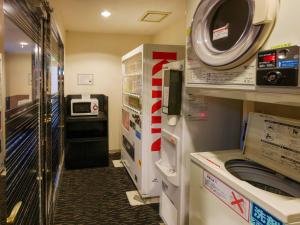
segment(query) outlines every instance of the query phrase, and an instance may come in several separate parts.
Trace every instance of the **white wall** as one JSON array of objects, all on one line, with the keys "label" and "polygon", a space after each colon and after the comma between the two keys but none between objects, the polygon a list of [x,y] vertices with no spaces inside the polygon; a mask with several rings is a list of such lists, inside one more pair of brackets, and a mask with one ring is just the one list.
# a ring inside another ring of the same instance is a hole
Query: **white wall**
[{"label": "white wall", "polygon": [[[149,36],[106,34],[74,32],[66,32],[66,48],[65,71],[65,95],[71,94],[92,93],[98,93],[107,95],[109,98],[109,150],[120,150],[120,132],[121,120],[122,92],[121,61],[121,56],[143,43],[151,43],[151,37]],[[81,86],[77,85],[77,73],[88,74],[94,74],[94,85],[90,86]]]},{"label": "white wall", "polygon": [[[54,15],[63,37],[65,46],[65,95],[71,94],[90,93],[102,93],[108,95],[109,99],[109,114],[110,118],[109,125],[109,137],[110,135],[109,146],[109,150],[116,150],[120,149],[120,129],[121,117],[122,95],[121,58],[122,56],[139,45],[144,43],[165,44],[185,45],[186,31],[185,25],[186,23],[184,19],[179,20],[152,36],[135,35],[109,34],[92,33],[69,31],[64,32],[64,27],[59,14]],[[77,85],[77,73],[95,74],[94,79],[94,85],[90,86],[81,86]]]},{"label": "white wall", "polygon": [[186,23],[184,19],[182,19],[175,22],[168,27],[165,28],[155,35],[154,34],[152,42],[155,44],[170,44],[181,45],[185,45],[186,31]]}]

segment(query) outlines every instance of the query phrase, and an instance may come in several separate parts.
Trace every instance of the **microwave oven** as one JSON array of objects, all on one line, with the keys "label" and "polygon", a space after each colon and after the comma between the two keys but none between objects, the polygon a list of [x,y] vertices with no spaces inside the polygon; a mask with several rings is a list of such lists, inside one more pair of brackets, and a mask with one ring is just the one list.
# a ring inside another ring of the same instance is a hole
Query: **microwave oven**
[{"label": "microwave oven", "polygon": [[98,116],[99,112],[99,104],[98,99],[94,98],[89,98],[91,99],[71,99],[71,116]]}]

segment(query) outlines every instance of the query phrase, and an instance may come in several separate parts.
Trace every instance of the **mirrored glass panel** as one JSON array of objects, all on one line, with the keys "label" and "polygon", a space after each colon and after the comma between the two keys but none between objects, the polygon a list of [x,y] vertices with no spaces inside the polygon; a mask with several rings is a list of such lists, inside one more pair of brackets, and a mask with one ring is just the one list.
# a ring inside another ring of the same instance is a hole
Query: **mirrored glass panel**
[{"label": "mirrored glass panel", "polygon": [[35,62],[36,56],[39,50],[38,46],[18,27],[13,23],[5,16],[5,33],[4,52],[4,56],[6,87],[6,110],[8,111],[19,107],[20,106],[30,103],[34,100],[39,96],[39,90],[35,90],[35,85],[33,85],[37,78],[33,75],[38,68],[35,68],[36,63]]},{"label": "mirrored glass panel", "polygon": [[[3,105],[2,102],[2,94],[3,84],[3,67],[2,69],[3,62],[3,58],[1,52],[0,54],[0,72],[2,75],[0,77],[0,174],[4,167],[4,154],[2,146],[3,141],[2,140],[3,135],[2,122],[2,115],[3,117],[2,110]],[[1,187],[1,183],[0,185]],[[0,207],[1,209],[1,205]]]},{"label": "mirrored glass panel", "polygon": [[52,56],[51,59],[50,71],[51,83],[51,95],[55,95],[58,94],[58,83],[59,85],[58,80],[58,63],[55,57]]},{"label": "mirrored glass panel", "polygon": [[[13,212],[17,204],[22,203],[14,224],[39,224],[39,218],[40,184],[37,178],[39,176],[41,152],[40,150],[41,136],[40,130],[41,126],[40,97],[41,91],[41,70],[42,66],[41,61],[41,49],[34,43],[30,37],[41,37],[40,33],[35,33],[27,26],[39,26],[34,23],[26,24],[23,17],[18,15],[6,16],[4,20],[4,50],[3,55],[5,91],[5,104],[6,108],[5,117],[5,158],[6,180],[6,193],[7,211],[9,216]],[[24,15],[29,16],[30,11]],[[27,30],[25,34],[22,29]],[[12,22],[9,18],[13,18]]]}]

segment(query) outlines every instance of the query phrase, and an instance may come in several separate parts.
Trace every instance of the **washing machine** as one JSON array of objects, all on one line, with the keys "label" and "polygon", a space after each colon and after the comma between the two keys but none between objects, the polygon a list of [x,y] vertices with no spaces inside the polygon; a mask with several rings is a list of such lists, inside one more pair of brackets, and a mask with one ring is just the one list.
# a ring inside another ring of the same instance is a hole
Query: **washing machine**
[{"label": "washing machine", "polygon": [[289,47],[289,46],[300,45],[300,29],[298,24],[300,20],[300,14],[298,13],[300,6],[300,0],[187,0],[187,29],[189,35],[187,39],[186,86],[191,87],[233,89],[244,89],[255,90],[256,76],[257,54],[259,50],[265,50]]},{"label": "washing machine", "polygon": [[233,150],[212,152],[192,153],[191,159],[190,209],[190,225],[244,225],[248,224],[257,225],[300,225],[300,219],[300,121],[256,113],[249,114],[248,127],[246,134],[244,151],[238,150]]}]

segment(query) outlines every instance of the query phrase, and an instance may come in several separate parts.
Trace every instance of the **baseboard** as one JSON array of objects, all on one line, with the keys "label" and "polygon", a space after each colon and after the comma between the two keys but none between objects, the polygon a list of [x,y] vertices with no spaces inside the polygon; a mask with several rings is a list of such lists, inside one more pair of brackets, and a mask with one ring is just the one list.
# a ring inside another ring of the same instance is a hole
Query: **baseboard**
[{"label": "baseboard", "polygon": [[121,149],[115,149],[113,150],[109,150],[109,154],[111,154],[120,153],[121,151]]}]

